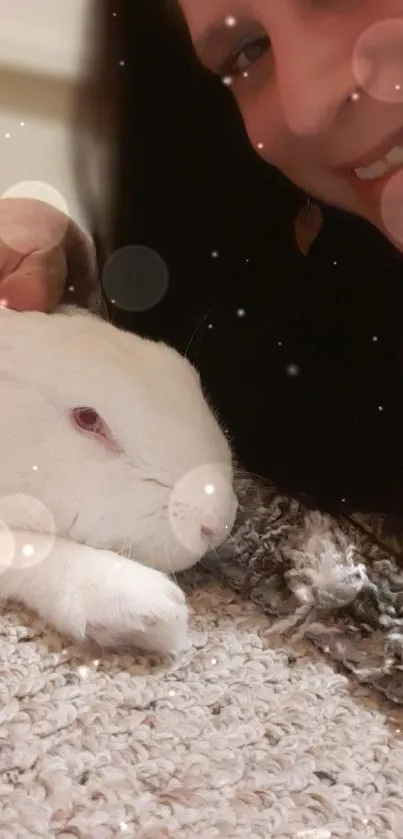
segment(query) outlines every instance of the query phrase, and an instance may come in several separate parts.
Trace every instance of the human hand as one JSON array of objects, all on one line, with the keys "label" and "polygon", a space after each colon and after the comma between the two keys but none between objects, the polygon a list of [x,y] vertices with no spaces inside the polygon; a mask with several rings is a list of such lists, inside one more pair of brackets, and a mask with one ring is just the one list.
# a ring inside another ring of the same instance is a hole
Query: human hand
[{"label": "human hand", "polygon": [[34,310],[51,311],[63,300],[85,307],[88,303],[89,297],[96,287],[96,262],[94,250],[90,239],[75,223],[56,208],[36,199],[24,198],[2,198],[0,202],[0,304],[18,310]]}]

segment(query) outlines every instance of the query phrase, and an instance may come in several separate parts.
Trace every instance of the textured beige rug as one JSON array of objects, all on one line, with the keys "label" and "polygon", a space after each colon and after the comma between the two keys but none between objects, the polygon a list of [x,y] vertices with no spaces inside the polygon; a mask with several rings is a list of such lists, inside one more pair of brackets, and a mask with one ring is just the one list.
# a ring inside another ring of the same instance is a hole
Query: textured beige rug
[{"label": "textured beige rug", "polygon": [[1,613],[1,660],[0,749],[1,783],[0,839],[48,838],[118,839],[238,839],[339,839],[395,839],[403,836],[403,743],[394,711],[365,693],[363,686],[351,685],[307,645],[287,650],[279,637],[269,633],[269,620],[255,606],[201,577],[201,586],[192,593],[192,646],[179,662],[162,664],[125,655],[95,659],[46,630],[31,616],[18,610]]}]

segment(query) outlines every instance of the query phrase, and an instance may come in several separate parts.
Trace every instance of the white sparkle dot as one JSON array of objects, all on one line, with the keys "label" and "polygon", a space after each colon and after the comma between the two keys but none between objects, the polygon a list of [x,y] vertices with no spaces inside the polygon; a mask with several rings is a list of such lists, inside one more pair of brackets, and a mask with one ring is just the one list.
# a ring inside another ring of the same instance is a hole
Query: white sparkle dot
[{"label": "white sparkle dot", "polygon": [[222,83],[227,86],[231,86],[233,82],[233,78],[230,76],[226,76],[222,78]]},{"label": "white sparkle dot", "polygon": [[294,377],[298,376],[299,372],[299,367],[295,364],[290,364],[286,369],[287,375]]},{"label": "white sparkle dot", "polygon": [[74,286],[69,286],[68,289],[69,292],[74,292]]},{"label": "white sparkle dot", "polygon": [[100,660],[96,659],[92,661],[94,662],[93,663],[94,667],[98,667],[100,663]]},{"label": "white sparkle dot", "polygon": [[341,500],[342,503],[346,503],[346,499],[344,496]]},{"label": "white sparkle dot", "polygon": [[24,127],[25,126],[25,122],[21,121],[20,124],[21,127]]},{"label": "white sparkle dot", "polygon": [[279,341],[278,343],[278,347],[282,347],[283,346],[282,341]]},{"label": "white sparkle dot", "polygon": [[334,266],[337,266],[338,265],[338,261],[336,260],[334,260],[333,263]]},{"label": "white sparkle dot", "polygon": [[260,142],[257,144],[257,148],[260,150],[262,150],[264,148],[264,144]]},{"label": "white sparkle dot", "polygon": [[168,695],[171,697],[175,696],[175,692],[174,690],[170,690],[169,692],[168,690]]},{"label": "white sparkle dot", "polygon": [[209,330],[213,329],[213,324],[209,323],[208,325],[208,329],[211,329]]},{"label": "white sparkle dot", "polygon": [[378,336],[374,335],[373,337],[372,335],[372,340],[374,343],[378,342]]},{"label": "white sparkle dot", "polygon": [[11,134],[7,132],[5,135],[5,138],[8,139],[11,137]]},{"label": "white sparkle dot", "polygon": [[396,84],[395,86],[395,90],[399,91],[401,90],[401,86],[400,84]]},{"label": "white sparkle dot", "polygon": [[237,19],[233,16],[227,16],[225,20],[225,25],[231,28],[232,28],[237,25]]},{"label": "white sparkle dot", "polygon": [[351,98],[352,101],[358,101],[360,98],[360,93],[357,91],[356,91],[352,93]]},{"label": "white sparkle dot", "polygon": [[88,671],[89,673],[88,667],[84,666],[80,666],[79,668],[78,666],[78,671],[79,675],[83,678],[86,678],[88,675]]},{"label": "white sparkle dot", "polygon": [[119,61],[119,65],[120,67],[124,67],[126,62],[124,60],[120,60],[122,61]]},{"label": "white sparkle dot", "polygon": [[121,831],[123,832],[127,831],[129,826],[128,825],[126,822],[121,822],[119,826]]},{"label": "white sparkle dot", "polygon": [[38,471],[38,466],[36,465],[35,464],[32,468],[33,471]]},{"label": "white sparkle dot", "polygon": [[212,658],[211,660],[211,664],[215,665],[216,663],[217,665],[217,660],[216,658]]},{"label": "white sparkle dot", "polygon": [[0,307],[5,308],[7,308],[8,304],[8,303],[7,299],[3,298],[1,299],[0,300]]},{"label": "white sparkle dot", "polygon": [[248,78],[249,75],[247,71],[244,71],[242,74],[242,75],[244,78]]},{"label": "white sparkle dot", "polygon": [[215,493],[215,489],[214,485],[210,484],[207,484],[204,489],[205,489],[205,493],[208,495],[212,495]]},{"label": "white sparkle dot", "polygon": [[211,255],[212,255],[213,258],[218,258],[219,254],[219,252],[215,250],[216,251],[213,251]]},{"label": "white sparkle dot", "polygon": [[366,823],[367,825],[369,821],[368,818],[363,818],[362,821],[362,823],[366,825]]},{"label": "white sparkle dot", "polygon": [[30,557],[34,555],[35,551],[35,550],[34,546],[30,544],[27,544],[23,546],[22,551],[23,555],[27,557]]},{"label": "white sparkle dot", "polygon": [[241,318],[245,316],[246,313],[244,309],[241,308],[237,310],[237,316]]},{"label": "white sparkle dot", "polygon": [[115,13],[114,11],[112,14],[113,17],[116,17],[117,15],[116,11]]},{"label": "white sparkle dot", "polygon": [[381,405],[379,406],[378,407],[378,411],[383,412],[384,408],[385,407]]},{"label": "white sparkle dot", "polygon": [[245,259],[246,263],[249,263],[250,262],[250,258],[248,257]]}]

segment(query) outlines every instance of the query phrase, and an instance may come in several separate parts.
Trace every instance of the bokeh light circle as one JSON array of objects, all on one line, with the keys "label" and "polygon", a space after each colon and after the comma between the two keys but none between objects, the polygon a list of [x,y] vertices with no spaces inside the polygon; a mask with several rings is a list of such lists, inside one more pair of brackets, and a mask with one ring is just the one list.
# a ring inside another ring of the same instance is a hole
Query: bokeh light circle
[{"label": "bokeh light circle", "polygon": [[55,542],[56,527],[52,514],[42,502],[32,496],[21,494],[15,494],[0,498],[0,572],[11,565],[16,568],[28,568],[39,564],[50,554]]},{"label": "bokeh light circle", "polygon": [[107,299],[122,311],[139,313],[147,311],[159,304],[166,295],[169,285],[169,272],[166,264],[162,257],[150,247],[139,245],[130,245],[119,249],[109,258],[104,268],[102,276],[102,286]]},{"label": "bokeh light circle", "polygon": [[390,177],[383,191],[381,202],[381,213],[383,223],[388,233],[400,246],[403,245],[403,169],[400,169],[397,173]]},{"label": "bokeh light circle", "polygon": [[[8,188],[2,193],[0,203],[0,241],[18,253],[27,254],[40,251],[46,252],[60,245],[65,235],[70,222],[68,205],[60,192],[48,183],[39,181],[21,181]],[[13,207],[6,199],[25,199]],[[43,202],[41,206],[36,202]]]},{"label": "bokeh light circle", "polygon": [[389,18],[373,24],[364,31],[356,43],[353,55],[353,70],[358,86],[374,99],[384,103],[403,103],[403,18]]},{"label": "bokeh light circle", "polygon": [[191,554],[197,554],[200,549],[200,531],[198,527],[202,521],[208,529],[210,522],[213,528],[219,523],[225,530],[225,524],[222,520],[222,510],[227,508],[228,498],[233,498],[233,511],[235,515],[236,499],[232,491],[232,477],[229,469],[221,464],[205,464],[187,472],[176,483],[170,495],[168,506],[168,513],[171,528],[177,542]]},{"label": "bokeh light circle", "polygon": [[0,575],[4,573],[12,564],[15,554],[15,541],[14,536],[7,524],[0,517]]}]

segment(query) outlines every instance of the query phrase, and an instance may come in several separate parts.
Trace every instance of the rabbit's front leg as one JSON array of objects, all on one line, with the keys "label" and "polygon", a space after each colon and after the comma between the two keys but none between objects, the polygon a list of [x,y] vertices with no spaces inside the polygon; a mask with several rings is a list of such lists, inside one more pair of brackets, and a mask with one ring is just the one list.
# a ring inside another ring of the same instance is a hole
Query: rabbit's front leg
[{"label": "rabbit's front leg", "polygon": [[187,638],[187,609],[184,595],[177,585],[160,572],[108,551],[96,549],[57,537],[49,552],[45,556],[50,537],[24,531],[13,531],[14,553],[12,561],[5,554],[0,542],[0,600],[16,599],[36,612],[60,632],[78,641],[92,639],[104,647],[133,646],[163,654],[173,654],[185,649]]}]

